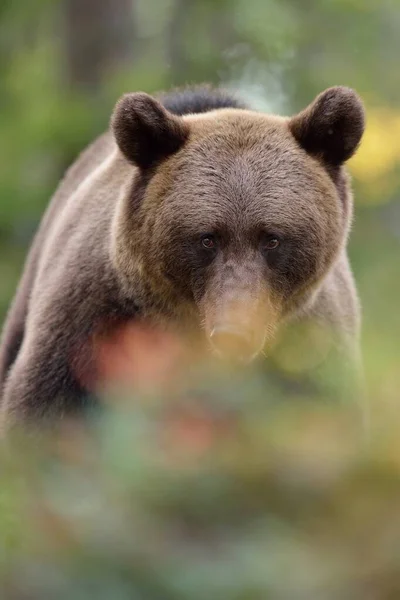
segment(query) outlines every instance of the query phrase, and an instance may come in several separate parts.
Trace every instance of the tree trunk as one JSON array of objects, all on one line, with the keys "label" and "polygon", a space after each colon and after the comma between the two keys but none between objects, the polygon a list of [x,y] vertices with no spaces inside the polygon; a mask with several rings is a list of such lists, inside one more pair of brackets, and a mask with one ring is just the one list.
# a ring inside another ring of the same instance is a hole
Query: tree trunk
[{"label": "tree trunk", "polygon": [[184,40],[184,31],[188,16],[193,4],[193,0],[175,0],[173,12],[170,21],[169,26],[166,30],[166,43],[167,65],[169,69],[169,78],[173,86],[182,84],[189,69],[189,62],[185,53]]},{"label": "tree trunk", "polygon": [[98,88],[105,76],[125,64],[129,64],[133,55],[134,26],[133,9],[133,0],[63,0],[66,55],[67,82],[71,87],[85,90],[91,92]]}]

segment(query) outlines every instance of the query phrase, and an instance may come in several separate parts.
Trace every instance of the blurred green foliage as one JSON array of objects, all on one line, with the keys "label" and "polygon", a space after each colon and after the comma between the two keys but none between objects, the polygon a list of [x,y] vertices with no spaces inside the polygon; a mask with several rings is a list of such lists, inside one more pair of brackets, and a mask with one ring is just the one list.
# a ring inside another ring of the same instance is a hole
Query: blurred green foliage
[{"label": "blurred green foliage", "polygon": [[[275,392],[255,376],[245,382],[236,376],[203,398],[130,397],[129,404],[118,400],[86,430],[67,424],[52,438],[9,446],[0,459],[2,478],[0,501],[0,583],[5,600],[99,599],[200,600],[217,597],[226,600],[395,600],[400,592],[400,485],[398,421],[386,422],[385,430],[375,430],[367,444],[352,410],[310,402],[271,402]],[[235,404],[234,399],[243,396],[244,385],[247,403]]]},{"label": "blurred green foliage", "polygon": [[[106,127],[114,103],[123,92],[137,90],[153,92],[185,83],[209,81],[232,87],[259,108],[289,114],[307,105],[317,93],[332,85],[351,85],[363,96],[367,110],[367,131],[358,156],[351,161],[356,201],[356,215],[349,248],[363,307],[363,346],[372,424],[372,440],[366,449],[348,424],[347,410],[276,402],[273,407],[257,402],[258,394],[249,382],[243,397],[251,401],[227,435],[206,434],[205,450],[191,452],[175,431],[171,463],[159,447],[165,408],[136,406],[129,415],[117,411],[98,423],[91,441],[75,430],[64,446],[59,440],[53,461],[31,448],[4,455],[1,462],[0,521],[0,598],[7,600],[59,598],[178,599],[182,598],[352,600],[394,599],[400,597],[399,562],[399,464],[398,427],[400,314],[398,310],[400,239],[400,72],[397,65],[400,47],[400,2],[396,0],[135,0],[0,0],[0,316],[2,320],[18,281],[27,248],[43,211],[63,172],[85,145]],[[94,22],[88,38],[81,24]],[[215,412],[223,394],[213,399]],[[232,400],[234,390],[225,393]]]}]

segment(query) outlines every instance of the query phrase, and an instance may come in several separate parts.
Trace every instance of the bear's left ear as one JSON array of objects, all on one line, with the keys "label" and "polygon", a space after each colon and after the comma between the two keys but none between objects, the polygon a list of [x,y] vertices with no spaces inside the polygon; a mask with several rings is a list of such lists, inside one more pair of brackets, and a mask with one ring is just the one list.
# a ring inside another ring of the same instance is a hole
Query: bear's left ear
[{"label": "bear's left ear", "polygon": [[338,166],[350,158],[356,151],[364,131],[365,121],[365,115],[363,105],[361,100],[354,90],[344,87],[332,87],[321,93],[309,107],[290,119],[289,126],[292,133],[300,145],[310,154],[321,157],[328,164]]},{"label": "bear's left ear", "polygon": [[124,95],[118,102],[111,119],[111,127],[120,150],[129,161],[143,169],[152,167],[178,150],[185,142],[189,133],[188,126],[183,119],[167,111],[161,104],[146,93],[133,93]]}]

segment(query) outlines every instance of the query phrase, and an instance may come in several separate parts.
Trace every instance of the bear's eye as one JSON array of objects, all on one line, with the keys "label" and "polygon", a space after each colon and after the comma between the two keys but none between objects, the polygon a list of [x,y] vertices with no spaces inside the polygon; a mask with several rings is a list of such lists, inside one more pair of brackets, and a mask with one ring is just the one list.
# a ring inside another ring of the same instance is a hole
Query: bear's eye
[{"label": "bear's eye", "polygon": [[215,237],[211,234],[207,234],[203,236],[202,235],[201,242],[202,246],[206,249],[208,250],[212,250],[216,248],[216,241]]},{"label": "bear's eye", "polygon": [[281,241],[278,236],[277,236],[273,234],[265,234],[262,239],[261,243],[262,251],[264,252],[268,251],[272,251],[276,249],[280,246],[281,242]]}]

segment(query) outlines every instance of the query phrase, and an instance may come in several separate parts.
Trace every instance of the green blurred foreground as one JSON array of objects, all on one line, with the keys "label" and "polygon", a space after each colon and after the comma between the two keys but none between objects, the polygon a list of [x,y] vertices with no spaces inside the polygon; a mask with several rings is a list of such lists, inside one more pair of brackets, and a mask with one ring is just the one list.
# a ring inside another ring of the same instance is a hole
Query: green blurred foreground
[{"label": "green blurred foreground", "polygon": [[59,431],[44,440],[17,438],[1,455],[0,527],[0,587],[2,600],[88,600],[92,598],[108,600],[200,600],[220,598],[226,600],[302,599],[307,600],[393,600],[400,597],[400,448],[397,419],[389,411],[376,420],[368,437],[360,426],[361,417],[351,404],[345,405],[308,393],[282,395],[278,385],[268,384],[262,374],[238,375],[201,372],[185,392],[109,393],[107,408],[84,426],[65,422]]}]

